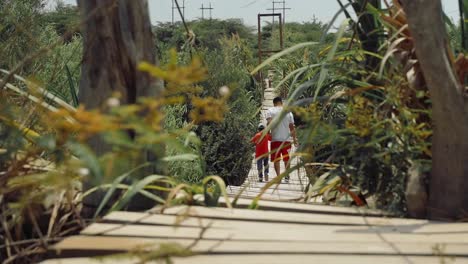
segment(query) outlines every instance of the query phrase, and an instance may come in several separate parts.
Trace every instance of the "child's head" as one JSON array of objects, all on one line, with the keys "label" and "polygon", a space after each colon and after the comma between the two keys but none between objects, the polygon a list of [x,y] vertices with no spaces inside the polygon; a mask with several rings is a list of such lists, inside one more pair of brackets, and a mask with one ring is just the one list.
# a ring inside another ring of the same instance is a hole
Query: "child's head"
[{"label": "child's head", "polygon": [[275,97],[273,100],[274,107],[275,106],[281,106],[283,105],[283,101],[281,97]]},{"label": "child's head", "polygon": [[261,131],[265,129],[265,126],[262,124],[261,123],[258,127],[258,131]]}]

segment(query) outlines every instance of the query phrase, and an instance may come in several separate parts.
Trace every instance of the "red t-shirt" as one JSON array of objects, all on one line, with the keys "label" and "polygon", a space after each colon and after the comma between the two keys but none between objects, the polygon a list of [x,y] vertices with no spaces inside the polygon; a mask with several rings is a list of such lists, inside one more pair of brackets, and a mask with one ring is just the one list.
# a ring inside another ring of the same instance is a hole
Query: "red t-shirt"
[{"label": "red t-shirt", "polygon": [[265,154],[269,152],[268,145],[268,141],[271,141],[271,135],[269,134],[265,135],[262,139],[263,131],[260,132],[258,132],[251,140],[252,143],[256,144],[256,156],[254,157],[258,158],[259,156],[265,155],[265,157],[267,157]]}]

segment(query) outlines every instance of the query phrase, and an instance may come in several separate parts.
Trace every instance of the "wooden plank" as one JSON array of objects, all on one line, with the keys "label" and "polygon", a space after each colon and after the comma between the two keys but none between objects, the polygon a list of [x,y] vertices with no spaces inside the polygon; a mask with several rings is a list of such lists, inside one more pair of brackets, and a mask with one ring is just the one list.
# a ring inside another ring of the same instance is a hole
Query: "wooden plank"
[{"label": "wooden plank", "polygon": [[[350,229],[354,226],[363,226],[376,232],[388,232],[389,229],[393,232],[421,234],[459,234],[468,233],[468,223],[446,223],[432,222],[425,220],[417,220],[409,221],[405,219],[377,218],[370,217],[364,218],[353,216],[325,216],[321,220],[320,215],[310,215],[316,218],[316,222],[310,225],[310,227],[319,227],[325,224],[340,226],[344,228],[349,225]],[[285,228],[299,228],[297,227],[309,228],[308,225],[293,223],[285,223],[269,222],[265,223],[257,221],[247,221],[227,219],[214,219],[185,216],[181,217],[176,215],[152,214],[147,213],[125,212],[113,212],[104,218],[104,220],[113,223],[119,222],[129,224],[165,225],[174,226],[197,227],[205,227],[222,228],[226,227],[235,228],[258,228],[267,227],[276,228],[280,227]]]},{"label": "wooden plank", "polygon": [[[289,191],[303,192],[304,188],[308,185],[305,183],[301,184],[300,182],[291,182],[288,184],[284,184],[274,185],[268,189],[286,190]],[[227,189],[233,189],[231,190],[241,189],[246,185],[250,188],[255,188],[260,189],[265,187],[266,183],[264,182],[261,183],[257,182],[247,182],[242,186],[228,186]]]},{"label": "wooden plank", "polygon": [[[159,225],[171,225],[192,226],[198,227],[205,226],[209,223],[219,223],[223,226],[243,226],[249,224],[260,225],[265,222],[279,224],[292,224],[345,225],[356,225],[367,226],[371,225],[378,226],[389,226],[393,227],[398,226],[401,228],[406,227],[413,227],[416,225],[422,226],[430,222],[423,220],[406,221],[403,219],[397,219],[373,217],[369,217],[365,218],[358,216],[328,215],[320,214],[311,214],[302,219],[294,219],[287,221],[280,221],[285,219],[285,214],[298,214],[292,213],[270,214],[270,211],[255,211],[255,213],[259,212],[260,214],[265,213],[262,218],[255,218],[257,214],[248,219],[249,213],[254,210],[240,209],[234,209],[236,212],[235,218],[226,217],[222,218],[218,217],[217,218],[201,217],[197,214],[198,210],[195,212],[180,216],[176,214],[157,214],[130,212],[114,212],[104,217],[104,221],[109,223],[133,223]],[[209,210],[203,210],[206,212],[202,216],[208,215]],[[243,215],[239,214],[238,210],[244,210]],[[270,221],[262,221],[267,218]],[[225,211],[231,212],[232,210],[229,209]],[[269,214],[273,217],[268,218]],[[215,218],[216,222],[213,221]],[[276,217],[281,216],[281,218]]]},{"label": "wooden plank", "polygon": [[[370,209],[363,207],[346,207],[332,206],[316,203],[290,202],[272,201],[268,201],[261,199],[258,203],[260,210],[266,210],[288,212],[296,212],[309,213],[322,214],[345,215],[373,216],[391,216],[391,214],[380,210]],[[246,199],[242,198],[238,199],[236,208],[245,208],[249,207],[252,203],[253,199]],[[225,199],[221,197],[220,200],[220,205],[225,206]]]},{"label": "wooden plank", "polygon": [[[292,201],[293,200],[301,200],[304,196],[301,194],[295,194],[280,192],[275,192],[273,193],[270,191],[267,192],[262,194],[261,199],[266,200],[274,200],[272,201],[279,200],[288,201],[288,200]],[[251,198],[252,199],[257,197],[260,193],[261,192],[254,191],[250,190],[252,191],[247,191],[240,193],[242,194],[236,193],[231,193],[227,192],[229,196],[233,197],[238,196]]]},{"label": "wooden plank", "polygon": [[250,189],[242,192],[240,191],[227,191],[227,194],[232,197],[239,196],[246,196],[254,198],[258,196],[259,194],[263,194],[262,195],[261,199],[267,199],[270,197],[283,200],[288,199],[293,200],[302,199],[306,196],[305,195],[304,193],[297,193],[285,191],[274,191],[270,189],[269,189],[265,192],[262,193],[260,189]]},{"label": "wooden plank", "polygon": [[[220,208],[212,208],[196,206],[177,206],[165,210],[163,214],[175,215],[179,215],[218,219],[225,219],[238,220],[257,221],[272,222],[289,223],[312,224],[320,223],[329,224],[346,224],[397,225],[417,225],[428,224],[427,220],[391,218],[383,218],[377,217],[373,218],[369,217],[359,217],[332,215],[325,215],[289,212],[280,212],[261,210],[238,209]],[[158,213],[157,209],[152,211]],[[373,222],[369,223],[368,220]]]},{"label": "wooden plank", "polygon": [[[288,254],[248,255],[201,255],[184,258],[175,257],[171,259],[172,263],[177,264],[208,264],[231,263],[254,264],[273,264],[296,263],[332,263],[355,264],[373,264],[377,263],[394,264],[408,263],[417,264],[431,264],[450,263],[463,264],[468,263],[468,258],[458,258],[452,259],[445,257],[436,256],[432,257],[420,256],[398,256],[346,255],[326,255]],[[58,259],[46,260],[41,264],[81,264],[85,263],[94,264],[112,264],[117,263],[116,259],[108,258],[101,259],[85,258],[70,258],[68,259]],[[123,264],[133,264],[140,263],[137,258],[131,258],[129,259],[119,259],[118,263]],[[147,263],[161,263],[161,261],[148,261]]]},{"label": "wooden plank", "polygon": [[[275,189],[270,188],[263,192],[265,194],[277,195],[281,196],[294,197],[304,197],[306,193],[297,191],[291,190],[285,190],[279,189],[275,190]],[[228,190],[227,193],[231,195],[235,195],[250,194],[257,195],[261,193],[262,193],[262,189],[253,187],[254,188],[249,188],[243,191],[239,189]]]},{"label": "wooden plank", "polygon": [[[352,242],[356,243],[365,242],[378,242],[385,241],[391,243],[403,242],[408,243],[417,243],[423,241],[427,243],[468,243],[468,237],[465,230],[451,233],[445,233],[441,230],[437,232],[423,232],[411,230],[405,233],[398,232],[399,230],[392,227],[339,226],[327,225],[300,225],[284,224],[264,223],[255,226],[253,222],[247,225],[241,226],[207,227],[209,228],[191,227],[183,227],[118,224],[93,224],[82,231],[82,234],[87,235],[125,236],[134,237],[159,238],[174,238],[195,239],[199,238],[221,240],[266,241],[282,241],[286,243],[290,241],[311,242]],[[217,225],[216,220],[213,220],[213,225]]]},{"label": "wooden plank", "polygon": [[[244,241],[202,240],[198,241],[183,239],[156,239],[125,237],[91,236],[72,236],[64,240],[50,249],[60,257],[96,256],[106,254],[113,254],[127,252],[144,246],[146,250],[157,250],[161,244],[176,243],[185,248],[193,245],[192,252],[205,254],[209,253],[224,254],[289,254],[331,254],[384,255],[401,254],[415,256],[430,256],[434,255],[437,245],[423,242],[419,243],[396,243],[392,245],[382,242],[374,243],[364,242],[360,243],[346,242],[336,242],[332,243],[316,242],[293,242],[287,243],[275,241]],[[446,255],[463,256],[468,257],[468,244],[447,244],[440,248]]]},{"label": "wooden plank", "polygon": [[[265,190],[265,193],[272,194],[277,194],[291,196],[304,196],[305,194],[303,191],[299,190],[280,188],[275,188],[275,186],[272,187]],[[239,186],[240,187],[233,187],[229,188],[228,186],[227,190],[228,192],[237,194],[241,192],[242,190],[242,193],[249,193],[251,192],[256,193],[260,193],[262,190],[262,188],[257,186],[247,187],[245,190],[244,188]]]},{"label": "wooden plank", "polygon": [[[289,202],[296,202],[302,200],[302,197],[296,196],[292,197],[288,196],[281,196],[269,194],[265,194],[263,195],[262,195],[261,199],[267,201]],[[228,196],[233,198],[238,196],[239,198],[248,199],[255,199],[257,196],[258,195],[253,193],[237,195],[238,194],[229,194],[228,192]]]}]

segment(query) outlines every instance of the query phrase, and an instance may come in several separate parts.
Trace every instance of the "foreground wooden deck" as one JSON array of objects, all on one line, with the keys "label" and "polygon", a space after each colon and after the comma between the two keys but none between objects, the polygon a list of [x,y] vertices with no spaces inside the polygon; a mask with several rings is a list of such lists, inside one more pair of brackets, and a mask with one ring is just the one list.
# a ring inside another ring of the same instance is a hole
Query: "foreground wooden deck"
[{"label": "foreground wooden deck", "polygon": [[[165,209],[157,208],[145,213],[115,212],[107,215],[102,222],[93,224],[82,231],[79,235],[68,238],[50,248],[50,259],[42,263],[49,264],[102,263],[198,263],[202,264],[233,263],[252,264],[263,263],[267,264],[298,263],[344,263],[348,264],[379,263],[468,263],[468,223],[446,223],[423,220],[393,218],[381,211],[358,208],[336,207],[314,204],[306,204],[298,202],[303,196],[307,180],[303,172],[299,171],[292,174],[290,183],[273,186],[265,192],[257,210],[247,209],[266,183],[258,183],[256,171],[254,166],[244,186],[227,188],[229,195],[238,198],[234,209],[225,208],[226,204],[223,198],[217,208],[179,206]],[[271,171],[270,180],[275,173]]]},{"label": "foreground wooden deck", "polygon": [[[128,252],[138,252],[141,258],[148,257],[141,252],[153,252],[153,258],[160,259],[168,254],[174,263],[308,263],[468,263],[468,223],[444,223],[410,219],[389,218],[376,211],[365,211],[352,208],[337,208],[320,205],[295,204],[282,202],[260,201],[260,210],[195,207],[182,206],[169,208],[162,212],[158,209],[145,213],[115,212],[105,217],[103,222],[94,224],[82,231],[80,235],[67,238],[50,249],[51,258],[43,263],[51,264],[94,263],[159,263],[155,261],[142,262],[138,256],[93,258]],[[249,200],[240,199],[239,204],[248,204]]]}]

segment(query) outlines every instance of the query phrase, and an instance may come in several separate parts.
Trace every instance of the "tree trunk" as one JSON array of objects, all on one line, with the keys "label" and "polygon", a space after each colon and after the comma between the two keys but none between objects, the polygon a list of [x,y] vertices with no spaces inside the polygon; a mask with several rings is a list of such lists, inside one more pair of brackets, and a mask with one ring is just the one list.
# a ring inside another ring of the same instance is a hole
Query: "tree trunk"
[{"label": "tree trunk", "polygon": [[[135,103],[138,97],[149,96],[157,96],[163,87],[158,83],[152,83],[150,76],[139,71],[136,66],[142,61],[156,63],[155,49],[148,10],[147,0],[78,0],[79,7],[84,20],[83,36],[84,42],[84,55],[82,65],[82,74],[80,86],[80,102],[90,109],[101,107],[110,96],[116,92],[120,93],[122,105]],[[97,143],[93,149],[98,152],[103,152]]]},{"label": "tree trunk", "polygon": [[[83,28],[84,50],[79,97],[81,103],[88,109],[99,108],[105,105],[107,99],[114,93],[119,93],[121,96],[120,100],[121,104],[131,104],[136,103],[137,98],[148,96],[159,96],[162,90],[162,82],[153,80],[149,75],[138,70],[138,65],[141,61],[145,61],[156,64],[155,48],[148,9],[148,4],[146,0],[77,0],[83,20]],[[99,155],[111,150],[99,136],[90,140],[90,147]],[[94,207],[100,202],[101,194],[97,194],[84,201],[85,206]],[[146,155],[148,159],[153,160],[157,158]],[[85,183],[85,188],[90,186]]]},{"label": "tree trunk", "polygon": [[407,15],[409,25],[412,35],[418,60],[430,91],[433,108],[434,133],[432,139],[432,169],[429,186],[428,217],[432,219],[449,220],[466,218],[468,213],[468,142],[465,138],[468,134],[468,106],[464,90],[456,76],[449,54],[447,36],[442,14],[442,8],[440,0],[403,0],[403,8]]}]

